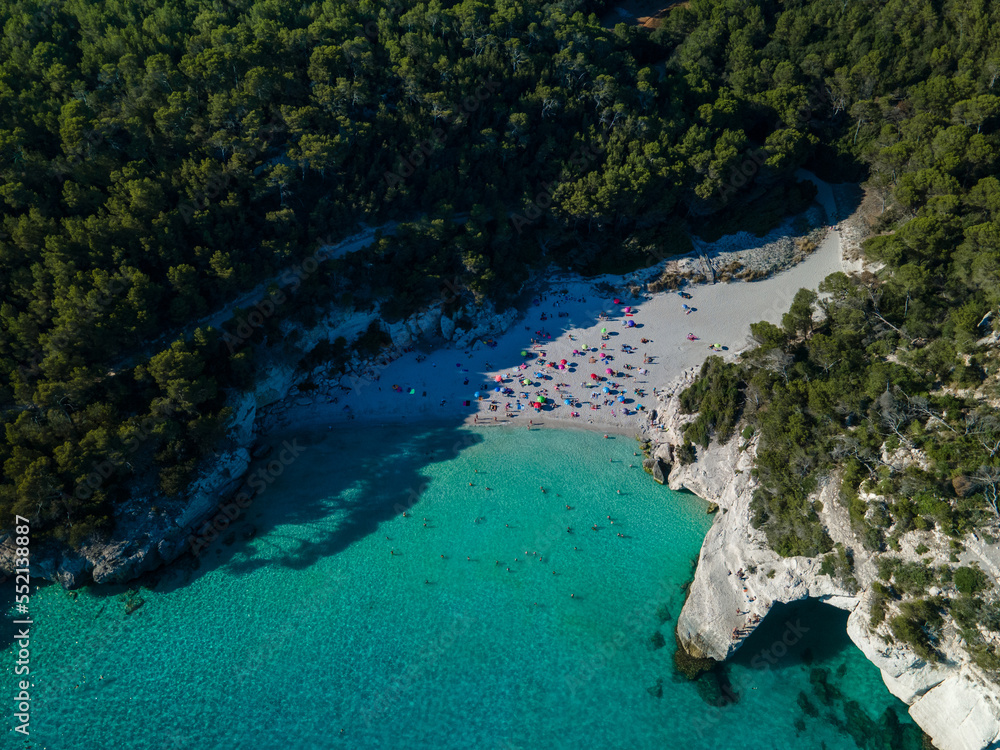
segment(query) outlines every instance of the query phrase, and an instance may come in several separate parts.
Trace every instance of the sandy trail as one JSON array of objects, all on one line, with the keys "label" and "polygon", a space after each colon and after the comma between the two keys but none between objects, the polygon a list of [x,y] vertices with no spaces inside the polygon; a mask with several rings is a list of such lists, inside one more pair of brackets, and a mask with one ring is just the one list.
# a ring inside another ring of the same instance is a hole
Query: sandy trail
[{"label": "sandy trail", "polygon": [[[750,324],[762,320],[778,323],[800,287],[815,289],[828,274],[844,269],[839,232],[833,227],[817,250],[796,266],[763,280],[689,286],[690,299],[683,299],[674,291],[635,297],[619,295],[620,305],[595,290],[602,282],[620,290],[649,276],[649,269],[623,276],[607,276],[586,280],[568,274],[551,278],[545,291],[507,333],[495,339],[493,347],[479,343],[465,352],[446,345],[425,355],[409,352],[381,369],[377,378],[353,379],[353,388],[333,402],[290,407],[285,430],[335,424],[351,420],[378,424],[392,421],[459,420],[489,424],[572,426],[630,435],[648,434],[649,412],[654,406],[653,391],[691,376],[711,353],[709,346],[716,343],[725,348],[718,354],[730,359],[747,346]],[[839,221],[831,187],[805,172],[799,176],[813,180],[820,190],[817,197],[834,225]],[[527,404],[546,394],[548,402],[539,413]],[[522,371],[522,350],[536,354]],[[514,389],[513,395],[502,395],[492,390],[497,386]],[[548,367],[548,362],[568,361],[565,370]],[[521,385],[518,376],[529,376],[532,386]],[[595,382],[590,375],[600,376],[596,389],[583,386]],[[614,358],[609,363],[600,359],[601,352]],[[622,310],[629,305],[634,309],[631,318]],[[535,377],[536,372],[546,372],[551,379]],[[684,303],[695,309],[688,315],[683,308]],[[607,328],[608,338],[603,341],[601,330]],[[631,354],[621,350],[623,346],[633,347]],[[532,339],[543,343],[533,348]],[[485,399],[476,400],[477,390]]]}]

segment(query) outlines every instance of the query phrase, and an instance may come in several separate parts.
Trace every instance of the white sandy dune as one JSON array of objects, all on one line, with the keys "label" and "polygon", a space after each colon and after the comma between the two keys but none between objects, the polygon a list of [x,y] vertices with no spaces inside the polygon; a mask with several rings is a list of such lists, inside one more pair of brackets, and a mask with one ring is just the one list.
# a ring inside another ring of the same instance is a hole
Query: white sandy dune
[{"label": "white sandy dune", "polygon": [[[778,323],[800,287],[815,289],[828,274],[848,268],[843,264],[839,231],[832,229],[818,249],[795,267],[763,280],[687,286],[691,299],[683,299],[674,291],[636,297],[619,296],[620,304],[594,290],[601,281],[623,291],[629,282],[649,277],[649,269],[629,275],[586,280],[569,275],[551,278],[545,292],[493,347],[481,344],[464,351],[445,346],[424,355],[410,352],[380,369],[377,379],[352,380],[354,387],[336,402],[291,407],[284,422],[291,429],[355,420],[376,423],[404,420],[466,419],[470,423],[500,423],[573,426],[631,435],[647,433],[653,390],[675,383],[701,366],[715,342],[726,348],[718,354],[730,358],[747,346],[750,324],[762,320]],[[835,225],[839,219],[830,186],[805,173],[819,188],[818,199]],[[541,394],[548,396],[540,413],[528,405]],[[494,392],[497,386],[514,389],[513,396]],[[562,370],[547,366],[563,359],[569,364]],[[602,351],[613,358],[610,364],[599,359]],[[531,386],[521,385],[518,376],[530,378]],[[529,350],[535,357],[526,360],[520,352]],[[634,309],[630,318],[622,310],[628,305]],[[683,303],[695,309],[688,315],[682,307]],[[633,346],[633,353],[622,352],[622,346]],[[546,372],[548,379],[537,378],[536,372]],[[608,340],[601,340],[604,327],[608,332]],[[545,343],[533,348],[532,339]],[[589,351],[575,356],[586,344]],[[636,327],[624,327],[631,319]],[[517,369],[526,362],[528,370]]]}]

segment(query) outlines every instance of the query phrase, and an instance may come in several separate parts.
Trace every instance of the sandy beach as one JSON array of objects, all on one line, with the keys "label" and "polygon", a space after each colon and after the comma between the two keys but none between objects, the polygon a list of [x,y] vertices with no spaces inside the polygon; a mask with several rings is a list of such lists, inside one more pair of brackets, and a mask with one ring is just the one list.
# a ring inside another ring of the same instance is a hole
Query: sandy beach
[{"label": "sandy beach", "polygon": [[[345,388],[335,402],[290,405],[281,431],[356,421],[376,424],[399,421],[463,420],[472,425],[512,424],[526,429],[548,426],[575,427],[631,436],[650,434],[650,412],[656,406],[653,392],[691,379],[709,354],[732,358],[748,345],[749,324],[763,320],[778,323],[800,287],[815,289],[830,272],[853,269],[843,258],[835,200],[830,186],[810,176],[820,189],[817,197],[832,225],[820,246],[798,265],[760,281],[690,285],[683,290],[689,298],[672,291],[628,296],[627,287],[649,279],[650,268],[622,276],[605,276],[585,280],[570,274],[552,277],[518,321],[501,337],[475,342],[471,348],[456,349],[448,345],[424,352],[412,351],[362,377],[344,378]],[[725,236],[714,245],[727,248]],[[530,405],[545,398],[540,410]]]}]

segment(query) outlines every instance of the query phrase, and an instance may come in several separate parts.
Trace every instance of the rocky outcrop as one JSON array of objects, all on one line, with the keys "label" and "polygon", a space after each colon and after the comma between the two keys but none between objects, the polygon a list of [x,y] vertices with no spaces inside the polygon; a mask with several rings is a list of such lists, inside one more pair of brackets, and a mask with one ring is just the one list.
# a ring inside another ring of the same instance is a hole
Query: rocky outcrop
[{"label": "rocky outcrop", "polygon": [[643,468],[661,485],[667,483],[670,470],[670,463],[661,456],[648,458],[643,461]]},{"label": "rocky outcrop", "polygon": [[[820,572],[821,560],[801,557],[782,558],[768,548],[764,534],[752,527],[750,505],[756,483],[751,474],[756,438],[746,440],[736,436],[723,446],[713,442],[707,450],[698,449],[697,461],[686,466],[674,462],[667,481],[673,490],[687,489],[722,508],[705,538],[689,594],[677,622],[678,644],[693,656],[723,660],[732,655],[775,604],[812,597],[849,611],[848,636],[879,669],[889,690],[909,706],[910,714],[941,750],[974,750],[1000,746],[1000,696],[996,686],[969,660],[954,625],[949,622],[941,639],[942,662],[933,665],[923,660],[904,644],[892,642],[885,623],[873,628],[870,623],[871,585],[877,576],[876,553],[870,553],[854,538],[847,512],[836,499],[837,482],[825,483],[813,498],[828,534],[854,555],[853,581],[846,582]],[[680,413],[675,395],[686,383],[659,393],[659,433],[652,456],[667,457],[671,445],[683,444],[682,426],[692,418]],[[911,548],[903,548],[903,557],[918,558]],[[895,455],[885,458],[902,462],[907,458]],[[919,464],[919,455],[908,459]]]}]

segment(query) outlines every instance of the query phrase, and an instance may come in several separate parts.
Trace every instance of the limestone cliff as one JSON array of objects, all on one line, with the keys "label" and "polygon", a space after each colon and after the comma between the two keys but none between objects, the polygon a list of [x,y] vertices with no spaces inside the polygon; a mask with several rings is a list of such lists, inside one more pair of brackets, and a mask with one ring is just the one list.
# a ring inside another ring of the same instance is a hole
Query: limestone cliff
[{"label": "limestone cliff", "polygon": [[[854,554],[853,580],[845,582],[820,572],[821,560],[802,557],[782,558],[768,548],[764,534],[752,527],[750,505],[755,487],[751,472],[757,438],[743,439],[737,434],[725,445],[713,443],[688,466],[674,462],[667,481],[673,490],[686,489],[721,507],[703,543],[694,580],[677,623],[678,643],[693,656],[724,660],[733,653],[774,604],[812,597],[849,611],[848,636],[879,669],[889,690],[909,705],[910,714],[941,750],[976,750],[1000,745],[1000,691],[964,653],[956,627],[947,619],[940,643],[945,658],[938,664],[927,663],[903,643],[892,643],[886,623],[871,628],[870,615],[878,553],[868,552],[853,534],[846,509],[837,501],[837,481],[826,481],[813,498],[830,537]],[[653,456],[669,461],[683,441],[681,430],[690,418],[680,413],[676,393],[686,385],[682,382],[660,393]],[[929,547],[946,550],[948,546],[930,532],[919,532]],[[903,559],[917,559],[914,539],[902,548]]]}]

